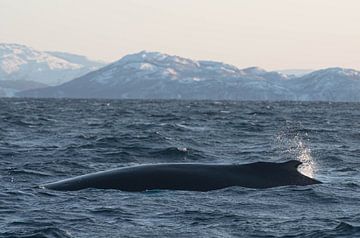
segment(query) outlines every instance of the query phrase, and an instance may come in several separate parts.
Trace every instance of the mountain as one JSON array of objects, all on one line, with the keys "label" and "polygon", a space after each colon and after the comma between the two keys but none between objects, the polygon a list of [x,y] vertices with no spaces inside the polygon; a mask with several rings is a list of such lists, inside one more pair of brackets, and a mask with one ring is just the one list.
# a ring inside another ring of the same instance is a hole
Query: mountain
[{"label": "mountain", "polygon": [[48,85],[37,82],[24,80],[0,80],[0,97],[13,97],[16,93],[21,91],[28,90],[36,88],[44,88]]},{"label": "mountain", "polygon": [[135,54],[128,55],[117,61],[100,69],[58,86],[25,91],[16,95],[23,97],[90,98],[144,99],[199,99],[222,100],[304,100],[327,101],[360,101],[360,87],[359,72],[351,69],[331,68],[312,72],[301,77],[291,76],[277,72],[272,72],[256,67],[241,69],[224,63],[211,61],[198,61],[160,53],[143,51]]},{"label": "mountain", "polygon": [[0,43],[0,80],[11,80],[20,82],[27,81],[27,83],[34,82],[33,88],[43,84],[53,86],[61,84],[68,81],[104,66],[105,63],[89,60],[85,57],[66,53],[56,52],[42,52],[26,46],[17,44],[8,44]]},{"label": "mountain", "polygon": [[107,64],[105,63],[107,62],[97,61],[91,60],[84,56],[74,54],[70,53],[53,51],[46,51],[46,53],[47,53],[58,58],[62,59],[75,64],[81,65],[86,68],[87,68],[92,71],[100,68]]},{"label": "mountain", "polygon": [[316,71],[310,73],[298,78],[292,79],[287,82],[287,87],[292,89],[291,90],[297,95],[296,99],[300,101],[337,101],[360,102],[360,72],[352,69],[338,68],[329,68]]},{"label": "mountain", "polygon": [[219,62],[209,61],[197,61],[176,56],[169,55],[156,52],[149,52],[143,51],[139,53],[128,55],[117,61],[105,67],[63,84],[60,86],[28,91],[18,94],[19,96],[32,97],[58,97],[81,98],[123,98],[158,99],[222,99],[245,100],[256,100],[260,98],[262,100],[281,99],[282,95],[291,96],[286,88],[279,86],[274,88],[272,85],[275,81],[283,81],[287,77],[277,72],[270,72],[257,68],[250,68],[241,70],[234,66]]}]

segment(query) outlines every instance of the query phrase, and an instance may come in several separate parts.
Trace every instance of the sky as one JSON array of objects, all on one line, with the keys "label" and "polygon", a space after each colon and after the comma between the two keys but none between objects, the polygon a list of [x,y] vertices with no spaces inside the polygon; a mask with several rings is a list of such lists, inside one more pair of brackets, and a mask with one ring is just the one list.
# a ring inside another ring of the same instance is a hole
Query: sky
[{"label": "sky", "polygon": [[360,69],[360,0],[355,0],[0,0],[0,42],[25,44],[39,50],[62,51],[85,55],[91,58],[109,62],[117,60],[127,54],[143,50],[156,51],[198,60],[214,60],[229,63],[241,68],[257,66],[270,70],[291,69],[317,69],[337,66],[349,68]]}]

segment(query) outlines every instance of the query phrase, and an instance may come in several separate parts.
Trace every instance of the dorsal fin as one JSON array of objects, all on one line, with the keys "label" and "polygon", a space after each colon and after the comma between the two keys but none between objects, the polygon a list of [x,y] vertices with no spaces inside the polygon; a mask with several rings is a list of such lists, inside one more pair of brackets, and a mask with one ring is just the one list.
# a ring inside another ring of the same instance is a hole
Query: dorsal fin
[{"label": "dorsal fin", "polygon": [[284,167],[288,168],[289,169],[297,169],[299,165],[303,164],[302,163],[301,161],[295,160],[289,160],[289,161],[282,163]]}]

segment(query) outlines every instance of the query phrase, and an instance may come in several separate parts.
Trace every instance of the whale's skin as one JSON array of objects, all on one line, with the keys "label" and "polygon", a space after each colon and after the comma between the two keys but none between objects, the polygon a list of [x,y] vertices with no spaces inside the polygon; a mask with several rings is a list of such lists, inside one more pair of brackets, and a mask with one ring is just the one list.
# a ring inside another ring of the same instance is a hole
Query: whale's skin
[{"label": "whale's skin", "polygon": [[302,186],[307,185],[317,184],[321,182],[306,176],[297,171],[297,167],[302,163],[299,161],[291,160],[283,163],[258,162],[247,164],[205,164],[183,163],[153,164],[125,167],[89,174],[42,185],[44,188],[63,191],[74,191],[88,188],[107,189],[116,189],[124,191],[138,192],[155,189],[197,191],[209,191],[234,186],[239,186],[249,188],[268,188],[281,186],[296,185]]}]

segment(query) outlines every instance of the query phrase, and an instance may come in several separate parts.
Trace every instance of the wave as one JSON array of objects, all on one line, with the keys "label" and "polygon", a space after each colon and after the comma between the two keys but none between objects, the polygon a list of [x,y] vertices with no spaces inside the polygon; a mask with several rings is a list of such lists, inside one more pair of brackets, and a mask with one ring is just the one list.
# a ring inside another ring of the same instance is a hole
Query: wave
[{"label": "wave", "polygon": [[182,147],[168,147],[170,148],[161,149],[150,152],[149,154],[155,156],[165,156],[172,157],[185,156],[189,154],[189,149],[185,148],[187,147],[180,148]]},{"label": "wave", "polygon": [[348,223],[344,222],[340,222],[336,227],[328,229],[324,229],[308,232],[306,232],[294,235],[290,235],[282,236],[283,237],[300,237],[308,238],[329,237],[359,237],[360,233],[360,227],[358,226],[354,226]]},{"label": "wave", "polygon": [[195,131],[205,131],[210,129],[208,127],[196,126],[191,126],[182,124],[178,123],[180,124],[175,124],[177,127],[188,130]]},{"label": "wave", "polygon": [[27,169],[19,169],[13,168],[9,170],[9,174],[12,175],[22,174],[29,175],[44,176],[44,177],[47,176],[51,176],[51,174],[49,173],[33,170]]},{"label": "wave", "polygon": [[167,147],[169,148],[157,149],[150,152],[149,151],[149,155],[156,158],[165,159],[170,162],[173,161],[184,160],[182,161],[191,160],[200,160],[206,158],[203,152],[192,148],[182,147]]},{"label": "wave", "polygon": [[96,140],[96,144],[99,145],[104,144],[108,145],[111,144],[109,145],[116,143],[114,144],[118,144],[122,142],[122,140],[118,137],[113,136],[109,136],[107,137],[103,137]]},{"label": "wave", "polygon": [[[22,228],[17,231],[0,233],[1,237],[6,238],[11,238],[15,237],[20,238],[53,238],[55,237],[70,238],[74,237],[68,231],[54,227],[50,224],[47,223],[48,227],[44,227],[37,229],[30,229]],[[18,225],[27,225],[25,224],[18,224],[14,222],[9,225],[15,226]],[[28,225],[31,226],[35,226],[36,224],[29,223]],[[43,224],[40,225],[43,226]]]}]

